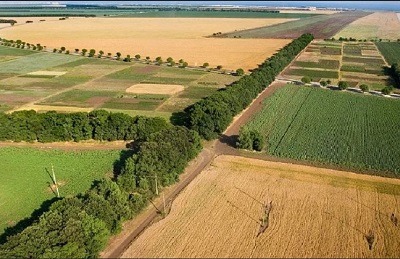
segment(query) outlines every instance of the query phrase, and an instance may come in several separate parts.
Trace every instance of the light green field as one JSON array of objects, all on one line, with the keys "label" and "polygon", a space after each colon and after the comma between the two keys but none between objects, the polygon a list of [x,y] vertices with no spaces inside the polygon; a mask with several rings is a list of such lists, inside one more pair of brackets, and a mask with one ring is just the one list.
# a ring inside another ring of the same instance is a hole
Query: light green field
[{"label": "light green field", "polygon": [[29,216],[35,209],[39,209],[43,202],[56,196],[50,187],[53,183],[49,173],[51,174],[51,165],[53,165],[57,180],[60,185],[59,192],[62,197],[73,195],[86,190],[89,188],[94,179],[100,179],[106,175],[112,176],[113,164],[120,156],[120,150],[72,151],[48,150],[41,150],[33,148],[21,148],[1,147],[0,154],[2,160],[0,169],[2,178],[0,185],[0,234],[2,234],[4,229]]}]

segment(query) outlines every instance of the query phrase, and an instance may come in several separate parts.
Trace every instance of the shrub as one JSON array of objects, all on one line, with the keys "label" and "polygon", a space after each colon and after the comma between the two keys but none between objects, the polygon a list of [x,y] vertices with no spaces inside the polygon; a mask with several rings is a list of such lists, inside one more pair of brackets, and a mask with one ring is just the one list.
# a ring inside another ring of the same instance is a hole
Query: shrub
[{"label": "shrub", "polygon": [[340,90],[344,90],[348,88],[349,86],[348,82],[344,81],[339,81],[338,86]]},{"label": "shrub", "polygon": [[236,75],[239,76],[245,75],[244,74],[244,70],[241,68],[240,68],[236,70]]},{"label": "shrub", "polygon": [[363,91],[361,92],[367,92],[369,89],[368,85],[364,84],[362,84],[362,86],[361,84],[359,88]]},{"label": "shrub", "polygon": [[311,78],[307,76],[303,76],[305,77],[301,78],[301,81],[304,83],[310,83],[311,82]]}]

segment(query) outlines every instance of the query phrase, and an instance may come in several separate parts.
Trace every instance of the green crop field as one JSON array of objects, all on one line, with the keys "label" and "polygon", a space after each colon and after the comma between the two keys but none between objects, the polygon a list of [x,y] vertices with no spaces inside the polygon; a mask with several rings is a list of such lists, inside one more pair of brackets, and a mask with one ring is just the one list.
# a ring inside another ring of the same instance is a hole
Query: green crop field
[{"label": "green crop field", "polygon": [[316,161],[322,163],[333,164],[356,169],[371,169],[384,172],[391,176],[400,177],[400,123],[400,100],[387,99],[382,97],[368,96],[357,94],[316,88],[287,85],[276,92],[269,98],[265,100],[263,109],[245,126],[251,129],[257,130],[267,139],[266,152],[272,155],[302,160]]},{"label": "green crop field", "polygon": [[53,183],[49,173],[51,174],[51,165],[53,164],[57,180],[60,186],[59,190],[62,197],[75,194],[87,190],[95,179],[100,179],[108,174],[112,175],[113,167],[113,163],[119,159],[121,150],[72,151],[50,150],[43,150],[32,148],[1,147],[0,150],[0,155],[2,159],[1,168],[2,181],[0,183],[0,234],[2,234],[5,228],[12,225],[26,217],[29,217],[34,210],[40,208],[41,204],[45,201],[55,197],[55,194],[50,187]]},{"label": "green crop field", "polygon": [[312,78],[328,78],[337,79],[338,77],[338,72],[336,71],[319,70],[303,69],[295,69],[290,68],[285,71],[285,74],[291,75],[302,76],[308,76]]},{"label": "green crop field", "polygon": [[375,43],[379,50],[382,54],[386,60],[389,64],[400,63],[400,42],[379,42]]},{"label": "green crop field", "polygon": [[296,66],[310,68],[314,68],[333,69],[339,69],[340,63],[338,60],[332,60],[320,59],[319,62],[298,61],[295,61],[294,64]]}]

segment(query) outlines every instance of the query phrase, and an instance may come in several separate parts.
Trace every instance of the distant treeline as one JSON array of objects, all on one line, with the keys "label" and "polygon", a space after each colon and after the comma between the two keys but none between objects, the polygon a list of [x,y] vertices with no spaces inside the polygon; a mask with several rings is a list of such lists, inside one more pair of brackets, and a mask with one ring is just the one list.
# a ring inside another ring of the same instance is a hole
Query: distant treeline
[{"label": "distant treeline", "polygon": [[121,230],[122,222],[132,218],[143,209],[156,194],[155,181],[159,187],[174,183],[189,161],[195,157],[201,149],[200,137],[197,133],[184,127],[173,126],[149,135],[146,141],[141,142],[135,155],[127,159],[121,173],[115,181],[106,178],[93,183],[91,188],[85,192],[74,197],[68,197],[57,200],[41,215],[27,220],[28,224],[22,224],[6,230],[8,238],[0,247],[0,258],[97,258],[101,250],[105,247],[111,234],[117,233]]},{"label": "distant treeline", "polygon": [[8,19],[0,19],[0,23],[7,23],[14,24],[18,22],[16,20]]},{"label": "distant treeline", "polygon": [[[6,17],[10,16],[15,17],[58,17],[62,16],[69,17],[96,17],[96,15],[94,14],[86,14],[68,13],[40,13],[42,14],[35,13],[31,13],[27,12],[26,14],[24,13],[15,13],[4,15],[6,14],[1,15],[0,13],[0,16]],[[3,10],[2,11],[3,13]]]},{"label": "distant treeline", "polygon": [[55,111],[43,113],[38,113],[32,110],[28,111],[17,111],[10,114],[0,113],[0,140],[5,140],[35,142],[78,141],[91,139],[104,141],[123,140],[139,140],[144,139],[152,133],[168,127],[168,123],[163,118],[153,118],[140,116],[134,117],[121,113],[111,113],[104,110],[98,110],[88,113],[84,112],[70,113],[56,113]]},{"label": "distant treeline", "polygon": [[232,121],[234,116],[248,106],[255,97],[275,80],[275,76],[279,74],[313,39],[313,35],[309,34],[304,34],[284,47],[278,52],[269,58],[250,74],[243,77],[229,86],[218,91],[214,94],[201,100],[185,109],[187,120],[187,126],[196,131],[204,138],[208,140],[216,138],[225,130]]}]

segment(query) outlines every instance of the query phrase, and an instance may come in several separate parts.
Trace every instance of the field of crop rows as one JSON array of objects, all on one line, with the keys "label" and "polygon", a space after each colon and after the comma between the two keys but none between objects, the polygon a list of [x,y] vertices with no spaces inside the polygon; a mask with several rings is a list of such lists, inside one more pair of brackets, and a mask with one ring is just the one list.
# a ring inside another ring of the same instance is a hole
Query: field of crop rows
[{"label": "field of crop rows", "polygon": [[386,60],[389,64],[400,63],[400,42],[377,42],[376,45]]},{"label": "field of crop rows", "polygon": [[258,130],[266,137],[267,141],[266,151],[273,155],[302,160],[308,160],[360,169],[370,169],[391,172],[391,176],[400,177],[400,141],[398,137],[400,133],[399,125],[400,121],[400,100],[395,100],[315,88],[301,87],[289,85],[276,92],[273,96],[266,100],[263,110],[254,117],[247,127]]}]

